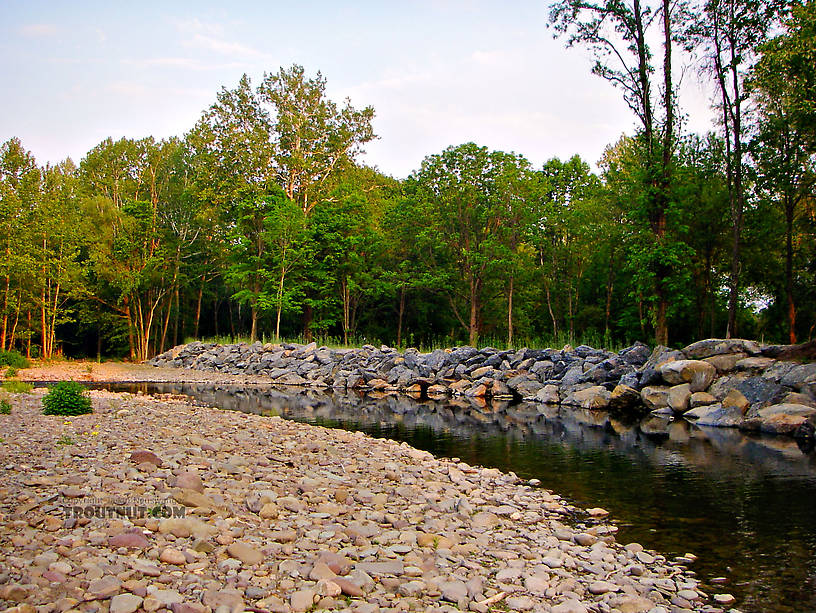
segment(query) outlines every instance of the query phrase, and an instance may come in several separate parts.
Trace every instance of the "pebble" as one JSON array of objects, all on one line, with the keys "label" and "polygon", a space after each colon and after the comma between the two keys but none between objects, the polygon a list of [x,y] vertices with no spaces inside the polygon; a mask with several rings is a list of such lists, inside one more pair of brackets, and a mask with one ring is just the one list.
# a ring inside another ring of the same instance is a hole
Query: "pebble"
[{"label": "pebble", "polygon": [[[666,605],[669,593],[686,609],[715,612],[713,601],[697,592],[694,577],[634,543],[621,547],[599,509],[592,511],[589,523],[559,497],[534,483],[534,488],[510,474],[442,459],[399,443],[267,417],[191,406],[184,400],[93,391],[95,413],[85,419],[101,433],[93,444],[83,440],[70,448],[52,445],[68,429],[61,421],[41,415],[38,395],[20,405],[4,419],[5,461],[12,468],[0,474],[5,516],[0,516],[0,536],[12,545],[0,550],[0,598],[11,606],[21,603],[54,611],[129,613],[138,610],[178,613],[233,613],[251,605],[263,611],[307,611],[315,607],[356,611],[487,610],[548,611],[555,613],[642,613]],[[33,504],[40,496],[67,492],[85,500],[141,500],[170,512],[158,517],[81,517],[69,525]]]}]

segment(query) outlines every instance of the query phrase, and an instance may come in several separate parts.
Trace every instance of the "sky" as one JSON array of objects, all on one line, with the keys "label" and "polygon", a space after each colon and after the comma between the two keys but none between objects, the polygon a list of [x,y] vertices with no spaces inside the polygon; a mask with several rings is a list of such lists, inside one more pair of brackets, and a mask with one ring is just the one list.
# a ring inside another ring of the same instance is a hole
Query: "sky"
[{"label": "sky", "polygon": [[[299,63],[310,76],[320,70],[327,81],[327,95],[338,103],[348,97],[354,107],[374,106],[376,141],[368,144],[362,161],[400,179],[418,168],[423,158],[450,146],[472,141],[492,149],[521,153],[537,167],[552,157],[567,158],[577,153],[594,166],[607,146],[634,129],[635,121],[617,89],[591,73],[592,57],[582,48],[567,49],[547,27],[549,2],[520,0],[502,4],[489,0],[318,1],[282,2],[271,0],[218,2],[198,1],[159,2],[0,0],[0,143],[17,136],[40,164],[56,163],[70,156],[76,162],[103,139],[181,136],[189,131],[222,87],[234,88],[244,72],[258,85],[265,74]],[[680,99],[690,131],[705,132],[712,126],[708,96],[691,69],[684,77]]]}]

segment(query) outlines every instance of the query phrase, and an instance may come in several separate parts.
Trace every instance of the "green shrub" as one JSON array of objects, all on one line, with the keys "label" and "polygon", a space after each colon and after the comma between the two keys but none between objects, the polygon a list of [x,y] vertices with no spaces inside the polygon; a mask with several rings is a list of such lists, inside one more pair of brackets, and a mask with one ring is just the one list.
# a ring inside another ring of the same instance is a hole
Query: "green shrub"
[{"label": "green shrub", "polygon": [[27,393],[31,391],[35,387],[31,384],[15,380],[8,380],[3,382],[0,388],[10,393]]},{"label": "green shrub", "polygon": [[30,364],[29,361],[17,351],[0,351],[0,366],[10,366],[19,369],[29,368]]},{"label": "green shrub", "polygon": [[5,399],[1,399],[0,402],[0,414],[2,414],[7,415],[11,413],[11,409],[12,409],[11,405],[9,401]]},{"label": "green shrub", "polygon": [[92,413],[91,400],[86,390],[81,384],[71,381],[64,381],[57,384],[50,388],[49,392],[43,399],[43,413],[47,415],[66,415],[71,416]]},{"label": "green shrub", "polygon": [[5,378],[7,378],[7,379],[16,377],[16,376],[18,372],[17,368],[13,367],[14,366],[9,366],[6,370],[4,374]]}]

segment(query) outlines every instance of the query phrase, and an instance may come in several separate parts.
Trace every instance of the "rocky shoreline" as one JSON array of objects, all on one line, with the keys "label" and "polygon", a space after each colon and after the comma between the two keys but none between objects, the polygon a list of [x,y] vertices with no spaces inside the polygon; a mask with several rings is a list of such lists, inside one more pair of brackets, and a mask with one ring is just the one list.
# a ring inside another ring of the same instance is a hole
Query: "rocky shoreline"
[{"label": "rocky shoreline", "polygon": [[[812,439],[816,422],[816,362],[803,362],[795,347],[769,346],[742,339],[707,339],[678,350],[637,344],[615,353],[584,346],[542,350],[528,349],[501,351],[491,348],[463,347],[420,354],[415,348],[401,352],[385,346],[378,348],[369,345],[356,349],[332,349],[311,344],[248,344],[218,345],[195,342],[172,349],[147,362],[154,366],[238,376],[258,376],[280,385],[406,393],[436,398],[459,395],[474,398],[513,399],[585,409],[639,415],[651,412],[658,415],[680,416],[701,426],[730,427]],[[781,358],[795,355],[797,360]]]},{"label": "rocky shoreline", "polygon": [[671,561],[634,543],[619,545],[602,509],[579,510],[536,483],[523,483],[514,475],[434,457],[404,444],[267,417],[193,406],[183,398],[92,392],[95,414],[70,418],[42,416],[39,393],[11,395],[12,414],[1,416],[0,603],[17,612],[68,611],[130,613],[138,610],[182,613],[335,610],[368,612],[385,611],[527,610],[558,613],[718,611],[734,599],[725,593],[709,598],[687,567],[693,555]]}]

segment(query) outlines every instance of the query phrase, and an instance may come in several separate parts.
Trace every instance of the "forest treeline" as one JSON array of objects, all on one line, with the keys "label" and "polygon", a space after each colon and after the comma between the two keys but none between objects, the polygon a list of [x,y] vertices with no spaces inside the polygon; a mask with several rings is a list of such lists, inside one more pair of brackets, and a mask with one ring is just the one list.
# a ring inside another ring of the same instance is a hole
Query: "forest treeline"
[{"label": "forest treeline", "polygon": [[[595,54],[594,72],[619,89],[637,122],[634,131],[608,146],[595,169],[577,156],[534,167],[524,156],[466,143],[427,156],[409,177],[397,180],[359,162],[364,146],[374,138],[374,110],[330,101],[322,74],[311,76],[298,65],[223,89],[190,131],[180,138],[104,139],[80,161],[40,166],[17,137],[0,145],[0,350],[15,349],[30,355],[124,355],[141,361],[191,337],[310,338],[403,345],[480,343],[543,344],[555,339],[614,344],[637,339],[677,344],[703,337],[734,335],[790,342],[812,339],[816,328],[816,206],[816,2],[709,0],[695,3],[665,0],[632,2],[560,0],[552,6],[550,20],[554,34]],[[689,134],[676,96],[680,70],[690,71],[711,88],[719,120],[708,135]]]}]

